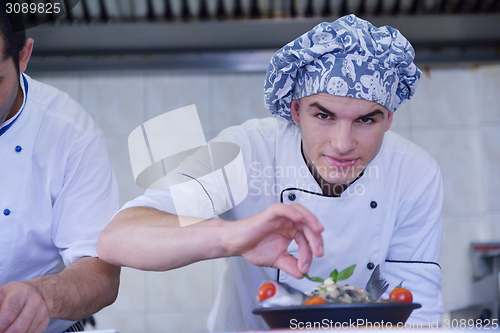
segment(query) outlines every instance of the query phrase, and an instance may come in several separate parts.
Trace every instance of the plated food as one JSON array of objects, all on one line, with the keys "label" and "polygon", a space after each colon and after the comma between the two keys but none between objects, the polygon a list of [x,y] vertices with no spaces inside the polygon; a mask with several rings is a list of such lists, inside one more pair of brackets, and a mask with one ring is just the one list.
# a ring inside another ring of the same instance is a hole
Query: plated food
[{"label": "plated food", "polygon": [[366,303],[383,303],[398,302],[411,303],[413,298],[410,291],[400,285],[395,288],[390,294],[390,298],[385,300],[379,299],[383,292],[387,289],[388,285],[384,280],[379,277],[379,267],[376,268],[365,289],[350,285],[340,285],[338,282],[349,278],[353,273],[356,265],[352,265],[342,271],[334,270],[327,279],[305,275],[306,278],[321,283],[313,291],[304,293],[283,283],[275,281],[265,281],[258,290],[258,300],[263,307],[284,306],[312,305],[331,304]]},{"label": "plated food", "polygon": [[414,309],[421,308],[420,304],[412,303],[411,291],[398,285],[391,293],[389,299],[380,299],[380,296],[389,288],[387,282],[380,277],[379,266],[375,269],[365,289],[347,285],[341,285],[337,282],[348,279],[354,272],[355,264],[341,271],[334,270],[327,279],[305,276],[311,280],[320,283],[313,291],[304,293],[286,284],[275,281],[265,281],[259,289],[257,298],[261,307],[253,310],[254,314],[262,316],[271,328],[290,328],[302,324],[321,324],[323,328],[345,328],[361,326],[366,328],[370,325],[384,323],[390,327],[398,325],[403,325]]}]

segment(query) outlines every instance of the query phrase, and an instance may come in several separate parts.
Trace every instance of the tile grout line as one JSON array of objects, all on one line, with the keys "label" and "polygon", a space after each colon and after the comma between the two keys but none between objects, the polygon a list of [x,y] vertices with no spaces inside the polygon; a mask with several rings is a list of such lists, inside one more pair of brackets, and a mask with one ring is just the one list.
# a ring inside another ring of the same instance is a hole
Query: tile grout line
[{"label": "tile grout line", "polygon": [[209,110],[208,114],[209,122],[208,135],[208,139],[211,139],[213,135],[215,126],[214,122],[216,113],[214,109],[215,105],[215,73],[209,73],[207,78],[209,79],[207,80],[208,86],[208,98]]},{"label": "tile grout line", "polygon": [[[488,199],[488,192],[487,175],[485,172],[485,162],[486,158],[484,141],[485,141],[482,128],[482,111],[484,108],[483,101],[477,97],[481,90],[481,78],[479,73],[476,69],[473,73],[474,82],[473,97],[472,95],[474,105],[479,105],[479,111],[475,112],[476,128],[476,139],[478,159],[477,164],[478,169],[477,174],[478,179],[479,203],[479,209],[483,211],[487,211],[489,206]],[[491,234],[492,230],[488,222],[483,222],[483,228],[487,233]]]},{"label": "tile grout line", "polygon": [[[149,295],[148,291],[149,283],[149,274],[145,271],[144,296],[144,317],[143,321],[144,327],[144,333],[150,333],[149,316]],[[148,81],[149,76],[147,70],[142,72],[143,96],[143,103],[142,122],[144,123],[146,120],[148,108],[148,103],[149,93],[148,95],[149,79]],[[143,124],[140,125],[143,127]]]},{"label": "tile grout line", "polygon": [[78,101],[83,107],[83,73],[79,72],[77,75],[77,81]]}]

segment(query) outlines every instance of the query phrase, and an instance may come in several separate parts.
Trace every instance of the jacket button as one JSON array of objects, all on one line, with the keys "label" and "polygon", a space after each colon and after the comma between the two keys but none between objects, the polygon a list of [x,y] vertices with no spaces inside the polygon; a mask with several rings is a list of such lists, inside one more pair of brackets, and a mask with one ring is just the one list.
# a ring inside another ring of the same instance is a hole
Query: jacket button
[{"label": "jacket button", "polygon": [[17,152],[21,152],[22,151],[22,147],[18,145],[18,146],[15,147],[15,151]]},{"label": "jacket button", "polygon": [[3,212],[4,215],[7,216],[9,215],[11,211],[9,209],[5,209]]},{"label": "jacket button", "polygon": [[376,201],[371,201],[370,206],[370,207],[374,209],[375,208],[376,208],[378,204],[377,203]]},{"label": "jacket button", "polygon": [[292,193],[288,195],[289,200],[291,201],[295,201],[296,197],[297,196],[293,193]]},{"label": "jacket button", "polygon": [[367,265],[367,268],[371,270],[374,269],[375,266],[373,262],[369,262]]}]

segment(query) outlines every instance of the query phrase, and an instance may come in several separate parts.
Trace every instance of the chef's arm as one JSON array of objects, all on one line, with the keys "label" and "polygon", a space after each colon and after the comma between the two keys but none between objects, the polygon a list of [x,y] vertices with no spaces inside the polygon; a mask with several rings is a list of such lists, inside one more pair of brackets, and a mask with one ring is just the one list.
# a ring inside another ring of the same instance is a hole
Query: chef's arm
[{"label": "chef's arm", "polygon": [[72,320],[79,320],[93,314],[114,302],[118,294],[120,267],[111,265],[97,258],[91,257],[84,257],[70,265],[58,274],[42,276],[25,281],[38,291],[47,305],[50,317],[54,318]]},{"label": "chef's arm", "polygon": [[[137,268],[143,270],[164,271],[187,265],[200,260],[241,255],[253,264],[280,268],[299,279],[307,271],[313,256],[323,255],[323,243],[321,235],[323,228],[314,215],[299,205],[284,205],[279,203],[273,205],[261,213],[233,222],[218,219],[208,220],[181,227],[177,216],[151,208],[141,207],[129,208],[117,213],[101,234],[98,241],[97,251],[100,258],[112,264]],[[299,244],[299,260],[290,256],[286,250],[292,239]]]},{"label": "chef's arm", "polygon": [[102,308],[112,303],[117,298],[120,268],[104,262],[97,258],[85,257],[68,266],[58,274],[43,276],[24,281],[12,281],[0,286],[0,332],[41,332],[45,330],[51,318],[65,319],[75,321],[86,317],[98,311]]}]

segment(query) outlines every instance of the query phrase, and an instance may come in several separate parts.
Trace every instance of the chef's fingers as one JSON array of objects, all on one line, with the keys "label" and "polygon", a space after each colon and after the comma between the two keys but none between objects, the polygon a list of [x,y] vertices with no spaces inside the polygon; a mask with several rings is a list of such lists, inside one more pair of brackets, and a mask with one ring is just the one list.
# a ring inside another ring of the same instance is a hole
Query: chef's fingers
[{"label": "chef's fingers", "polygon": [[319,221],[315,215],[306,208],[299,204],[293,204],[289,205],[284,205],[291,208],[298,212],[301,217],[300,221],[302,222],[309,227],[312,231],[316,233],[320,233],[324,231],[324,227]]},{"label": "chef's fingers", "polygon": [[[306,239],[309,243],[313,253],[315,256],[319,257],[323,256],[324,252],[323,247],[323,239],[321,233],[324,229],[324,228],[315,217],[317,223],[311,224],[310,219],[305,219],[295,223],[295,228],[304,234]],[[290,205],[290,206],[304,216],[311,214],[306,208],[298,204]],[[319,224],[320,228],[317,228]]]},{"label": "chef's fingers", "polygon": [[308,241],[314,255],[318,257],[322,256],[324,252],[323,247],[323,240],[320,233],[324,230],[324,228],[315,216],[306,208],[299,204],[286,205],[279,203],[272,205],[266,212],[274,217],[282,216],[289,219],[295,223],[294,227],[303,233]]},{"label": "chef's fingers", "polygon": [[33,320],[32,325],[30,329],[30,332],[40,333],[44,331],[47,327],[50,321],[49,317],[42,312],[37,312],[36,316]]},{"label": "chef's fingers", "polygon": [[37,309],[33,304],[29,304],[31,300],[25,299],[21,309],[13,323],[4,331],[7,333],[24,332],[31,333],[35,332],[36,326],[38,326],[34,324],[34,318],[36,317],[36,313]]},{"label": "chef's fingers", "polygon": [[316,257],[319,257],[323,256],[324,252],[323,247],[323,239],[321,233],[316,233],[312,231],[309,227],[300,223],[296,223],[296,229],[304,235],[313,253]]},{"label": "chef's fingers", "polygon": [[298,245],[298,256],[299,254],[298,263],[298,270],[303,274],[307,273],[309,269],[310,265],[312,261],[312,252],[309,243],[302,232],[297,232],[294,238]]},{"label": "chef's fingers", "polygon": [[25,304],[15,321],[9,327],[5,332],[6,333],[22,332],[31,333],[39,333],[43,332],[48,325],[49,321],[49,317],[47,308],[44,301],[38,297],[33,297],[28,299],[27,299]]},{"label": "chef's fingers", "polygon": [[[33,309],[34,313],[32,321],[30,328],[27,332],[32,332],[39,333],[44,332],[48,325],[50,320],[48,309],[43,299],[32,299],[30,302],[29,307]],[[29,312],[28,314],[30,317],[31,315]]]},{"label": "chef's fingers", "polygon": [[17,318],[4,332],[5,333],[16,333],[20,332],[27,333],[32,333],[36,332],[33,330],[37,327],[34,327],[32,318],[29,317],[25,314],[21,313]]},{"label": "chef's fingers", "polygon": [[8,295],[4,297],[0,306],[0,332],[3,332],[15,322],[18,316],[21,309],[16,305],[12,303],[11,297]]},{"label": "chef's fingers", "polygon": [[276,262],[276,267],[274,268],[277,268],[298,279],[300,279],[304,276],[298,268],[298,260],[287,253],[285,253],[279,257]]},{"label": "chef's fingers", "polygon": [[15,333],[19,332],[32,333],[40,333],[34,330],[38,327],[35,323],[34,318],[28,314],[25,314],[21,313],[19,317],[16,320],[5,332],[6,333]]},{"label": "chef's fingers", "polygon": [[297,230],[304,232],[313,249],[314,256],[323,256],[323,241],[320,235],[324,228],[314,215],[308,210],[299,204],[287,205],[280,203],[276,203],[261,213],[262,220],[267,221],[273,220],[277,221],[283,217],[293,221]]},{"label": "chef's fingers", "polygon": [[37,326],[35,331],[33,332],[39,333],[43,333],[48,326],[48,322],[49,324],[48,320],[46,324],[45,322],[40,322],[38,326]]},{"label": "chef's fingers", "polygon": [[275,203],[267,209],[261,213],[263,218],[266,220],[271,220],[276,218],[283,217],[295,222],[302,222],[310,227],[313,231],[318,232],[322,232],[324,228],[313,214],[303,207],[299,205],[285,205],[281,203]]},{"label": "chef's fingers", "polygon": [[1,293],[5,296],[0,307],[0,332],[4,333],[23,332],[42,332],[45,328],[39,330],[36,321],[43,320],[43,316],[48,326],[49,316],[47,305],[39,293],[26,283],[17,281],[13,281],[6,284],[0,287]]}]

